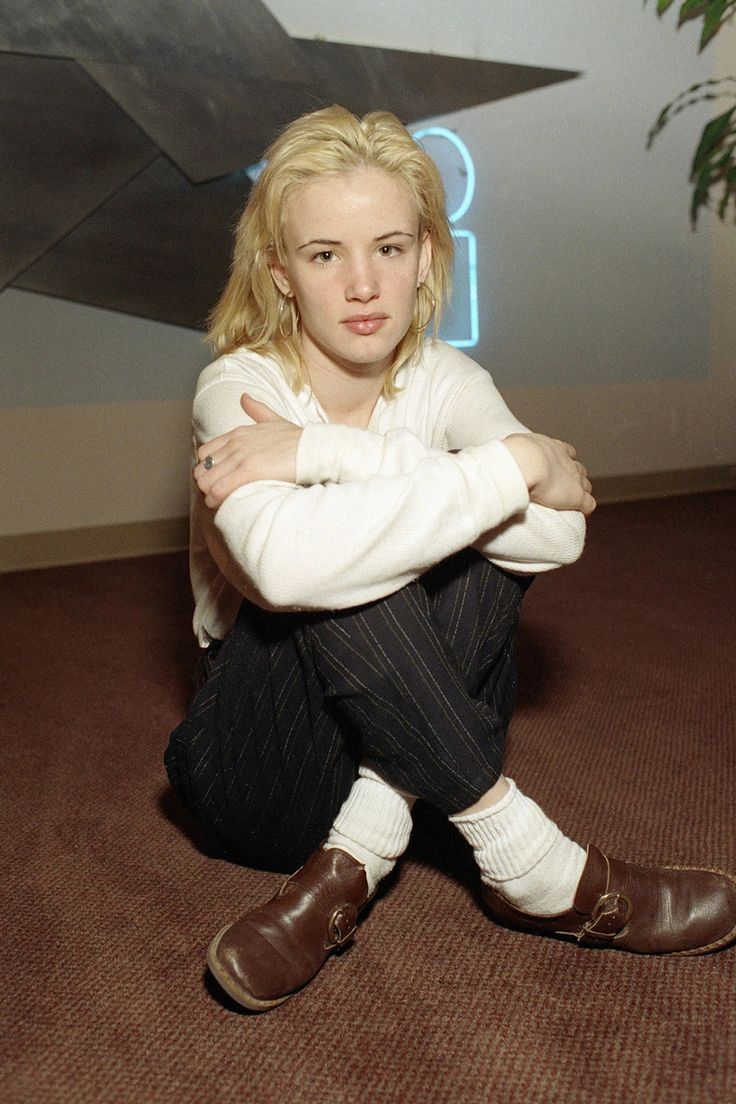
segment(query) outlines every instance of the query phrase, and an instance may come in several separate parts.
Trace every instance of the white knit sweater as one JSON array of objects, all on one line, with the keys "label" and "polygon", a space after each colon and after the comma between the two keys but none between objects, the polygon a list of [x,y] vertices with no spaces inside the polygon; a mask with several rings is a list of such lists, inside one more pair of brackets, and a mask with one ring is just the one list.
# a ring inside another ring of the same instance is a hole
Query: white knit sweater
[{"label": "white knit sweater", "polygon": [[297,484],[266,480],[249,484],[233,492],[214,513],[193,486],[190,565],[195,602],[194,628],[201,645],[224,637],[232,626],[242,597],[271,610],[318,610],[346,608],[381,598],[401,588],[433,565],[462,548],[472,545],[497,565],[518,573],[538,573],[576,560],[583,549],[585,526],[582,513],[554,511],[530,502],[525,482],[502,438],[526,429],[512,416],[486,371],[459,351],[441,342],[427,342],[419,355],[398,373],[399,394],[389,402],[379,398],[367,430],[330,423],[308,387],[296,395],[286,383],[278,362],[243,349],[222,357],[201,372],[193,406],[194,447],[249,420],[239,404],[244,391],[303,428],[297,453]]}]

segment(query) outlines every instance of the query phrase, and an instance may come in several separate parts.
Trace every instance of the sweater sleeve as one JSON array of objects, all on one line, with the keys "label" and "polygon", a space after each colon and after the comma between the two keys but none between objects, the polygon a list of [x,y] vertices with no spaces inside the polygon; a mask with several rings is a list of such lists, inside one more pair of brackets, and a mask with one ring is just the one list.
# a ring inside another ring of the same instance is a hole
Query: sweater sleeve
[{"label": "sweater sleeve", "polygon": [[529,494],[517,465],[501,441],[490,441],[454,455],[438,451],[419,459],[411,471],[397,475],[375,475],[357,482],[316,484],[306,487],[268,481],[252,483],[233,492],[218,509],[214,521],[229,551],[250,582],[261,605],[274,609],[341,609],[376,600],[401,588],[439,561],[478,540],[481,535],[527,508]]},{"label": "sweater sleeve", "polygon": [[[474,544],[475,548],[497,565],[510,571],[527,574],[538,573],[575,562],[583,552],[586,527],[584,515],[578,511],[559,511],[531,502],[523,514],[510,518],[495,529],[487,531]],[[449,406],[446,433],[448,447],[461,449],[492,437],[503,438],[514,433],[530,432],[510,411],[494,384],[491,376],[479,366],[475,366],[466,383]]]},{"label": "sweater sleeve", "polygon": [[333,423],[307,423],[303,429],[297,449],[296,466],[296,482],[305,486],[326,482],[343,483],[364,480],[376,475],[388,477],[411,473],[420,461],[432,455],[442,455],[442,451],[426,447],[416,434],[404,428],[393,429],[384,434],[365,429]]},{"label": "sweater sleeve", "polygon": [[[341,483],[364,480],[376,475],[387,477],[412,473],[425,458],[444,455],[441,450],[426,447],[416,435],[405,429],[394,429],[384,435],[347,426],[314,423],[304,427],[297,454],[297,481],[305,485],[329,481]],[[525,510],[488,529],[472,545],[498,566],[517,573],[540,573],[576,561],[581,554],[585,535],[585,518],[578,511],[557,511],[530,502]],[[485,371],[478,369],[448,407],[446,437],[449,448],[460,449],[528,430],[511,413]]]}]

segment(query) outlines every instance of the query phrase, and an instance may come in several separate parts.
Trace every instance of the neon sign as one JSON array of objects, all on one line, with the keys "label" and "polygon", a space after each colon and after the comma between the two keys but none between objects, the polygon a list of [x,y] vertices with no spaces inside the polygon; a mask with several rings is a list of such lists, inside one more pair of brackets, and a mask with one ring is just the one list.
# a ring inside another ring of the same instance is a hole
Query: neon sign
[{"label": "neon sign", "polygon": [[441,326],[441,337],[450,344],[460,348],[469,348],[478,344],[479,330],[477,274],[477,239],[471,231],[459,228],[455,225],[469,210],[474,196],[476,177],[475,167],[467,147],[455,133],[442,126],[428,126],[412,130],[413,135],[436,163],[443,179],[448,200],[448,215],[456,245],[456,252],[453,294]]}]

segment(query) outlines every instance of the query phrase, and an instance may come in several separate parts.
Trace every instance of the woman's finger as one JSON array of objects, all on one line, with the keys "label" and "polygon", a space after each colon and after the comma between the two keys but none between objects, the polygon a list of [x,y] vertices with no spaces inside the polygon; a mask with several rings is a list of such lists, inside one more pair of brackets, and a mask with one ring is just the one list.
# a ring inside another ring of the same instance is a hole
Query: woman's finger
[{"label": "woman's finger", "polygon": [[205,460],[207,456],[212,456],[215,460],[218,453],[230,443],[231,435],[229,433],[217,437],[198,447],[197,452],[197,457],[200,462]]},{"label": "woman's finger", "polygon": [[575,447],[568,442],[558,439],[552,439],[554,443],[562,448],[571,459],[575,460],[577,453]]},{"label": "woman's finger", "polygon": [[240,399],[240,403],[245,413],[257,423],[262,423],[270,421],[285,421],[266,404],[256,400],[246,393],[242,394]]},{"label": "woman's finger", "polygon": [[226,476],[238,466],[242,459],[241,454],[234,450],[220,450],[212,459],[212,464],[208,465],[205,460],[196,465],[193,471],[194,478],[201,490],[208,490],[219,480]]}]

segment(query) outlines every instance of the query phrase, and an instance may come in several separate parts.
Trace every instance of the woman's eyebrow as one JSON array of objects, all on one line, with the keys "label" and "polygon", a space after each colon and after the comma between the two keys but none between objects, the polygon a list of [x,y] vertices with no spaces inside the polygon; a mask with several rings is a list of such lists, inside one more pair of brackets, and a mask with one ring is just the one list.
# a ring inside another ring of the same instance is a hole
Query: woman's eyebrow
[{"label": "woman's eyebrow", "polygon": [[342,244],[341,241],[328,239],[312,239],[297,247],[297,251],[301,250],[310,246],[318,245],[327,246],[337,246]]},{"label": "woman's eyebrow", "polygon": [[[332,247],[342,245],[342,241],[323,238],[316,239],[311,239],[297,247],[297,251],[314,246],[321,246]],[[376,237],[373,241],[380,242],[398,236],[414,239],[416,235],[407,231],[399,230],[393,230]]]},{"label": "woman's eyebrow", "polygon": [[386,239],[398,236],[402,236],[414,239],[416,234],[401,230],[393,230],[373,239],[378,242],[382,241]]}]

